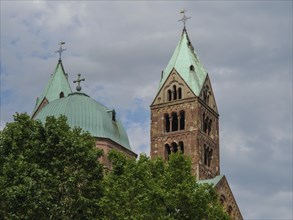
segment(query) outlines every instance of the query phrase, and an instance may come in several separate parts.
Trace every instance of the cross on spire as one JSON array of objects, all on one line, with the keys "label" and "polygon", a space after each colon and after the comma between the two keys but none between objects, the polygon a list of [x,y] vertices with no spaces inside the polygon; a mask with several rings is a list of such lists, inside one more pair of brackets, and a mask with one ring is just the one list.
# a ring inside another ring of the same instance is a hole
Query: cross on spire
[{"label": "cross on spire", "polygon": [[178,22],[181,22],[182,21],[184,25],[184,29],[185,29],[186,21],[192,17],[188,17],[184,14],[188,11],[186,9],[182,9],[184,10],[180,11],[181,15],[182,13],[183,15],[182,19],[178,20]]},{"label": "cross on spire", "polygon": [[66,49],[61,46],[65,44],[65,42],[61,41],[60,42],[58,45],[60,45],[59,49],[56,51],[55,52],[55,53],[59,53],[59,60],[61,60],[61,58],[62,52],[66,50]]},{"label": "cross on spire", "polygon": [[84,78],[80,79],[81,74],[79,72],[78,77],[78,79],[73,81],[73,83],[77,83],[77,85],[76,89],[78,92],[81,91],[80,81],[81,82],[86,80]]}]

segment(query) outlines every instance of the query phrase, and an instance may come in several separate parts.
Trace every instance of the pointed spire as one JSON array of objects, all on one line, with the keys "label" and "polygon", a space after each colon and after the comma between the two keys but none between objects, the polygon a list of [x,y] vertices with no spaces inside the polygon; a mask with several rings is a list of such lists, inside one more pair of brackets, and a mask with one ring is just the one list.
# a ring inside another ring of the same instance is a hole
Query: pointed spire
[{"label": "pointed spire", "polygon": [[53,74],[52,74],[50,79],[46,87],[41,96],[37,98],[36,104],[32,114],[34,118],[34,116],[44,105],[41,104],[45,102],[48,103],[60,98],[68,96],[68,94],[72,93],[72,91],[68,81],[68,77],[64,70],[64,68],[61,59],[59,59],[57,65]]},{"label": "pointed spire", "polygon": [[185,26],[182,33],[182,34],[174,52],[167,66],[163,72],[163,75],[160,82],[159,89],[160,90],[166,80],[174,68],[177,72],[184,80],[194,93],[195,95],[199,96],[202,87],[207,74],[196,53],[190,41]]}]

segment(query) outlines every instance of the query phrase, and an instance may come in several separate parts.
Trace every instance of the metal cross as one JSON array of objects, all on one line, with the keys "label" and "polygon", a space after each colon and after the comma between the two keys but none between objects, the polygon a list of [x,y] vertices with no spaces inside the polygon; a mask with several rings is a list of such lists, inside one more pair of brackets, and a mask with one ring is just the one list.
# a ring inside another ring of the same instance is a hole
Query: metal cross
[{"label": "metal cross", "polygon": [[59,53],[59,60],[61,60],[61,58],[62,52],[66,50],[65,48],[62,48],[62,45],[66,44],[64,43],[66,42],[60,41],[59,46],[60,44],[60,48],[56,51],[55,52],[55,53]]},{"label": "metal cross", "polygon": [[80,79],[81,74],[79,72],[78,77],[78,79],[73,81],[73,83],[78,83],[77,87],[76,88],[76,89],[78,92],[82,90],[81,89],[80,82],[85,81],[84,77],[83,79]]},{"label": "metal cross", "polygon": [[178,21],[178,22],[182,21],[184,25],[184,29],[185,27],[186,21],[192,17],[188,17],[185,15],[185,11],[186,13],[187,11],[188,10],[184,9],[181,11],[179,12],[183,14],[183,18],[179,20]]}]

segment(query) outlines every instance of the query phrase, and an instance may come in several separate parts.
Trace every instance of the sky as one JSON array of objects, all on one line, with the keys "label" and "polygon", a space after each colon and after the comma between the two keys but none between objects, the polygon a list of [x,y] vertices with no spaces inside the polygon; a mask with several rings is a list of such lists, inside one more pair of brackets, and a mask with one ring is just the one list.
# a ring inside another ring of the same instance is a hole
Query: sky
[{"label": "sky", "polygon": [[154,98],[158,88],[161,72],[166,66],[179,40],[183,26],[178,20],[182,17],[179,13],[184,7],[190,17],[186,25],[189,37],[202,63],[210,76],[220,115],[220,151],[221,173],[226,175],[229,183],[244,219],[292,219],[292,56],[292,1],[124,1],[1,1],[1,85],[0,126],[2,130],[6,123],[12,121],[14,112],[32,112],[37,96],[40,96],[56,66],[59,54],[54,53],[59,47],[57,42],[64,41],[67,50],[62,53],[62,61],[72,86],[79,72],[86,80],[82,84],[83,92],[110,108],[115,108],[127,131],[133,151],[137,153],[149,153],[150,105]]}]

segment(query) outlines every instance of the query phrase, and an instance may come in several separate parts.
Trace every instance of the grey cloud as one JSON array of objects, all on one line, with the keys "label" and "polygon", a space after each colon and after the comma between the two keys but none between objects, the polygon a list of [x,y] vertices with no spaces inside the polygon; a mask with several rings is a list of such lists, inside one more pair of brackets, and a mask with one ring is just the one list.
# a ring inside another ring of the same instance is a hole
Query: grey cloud
[{"label": "grey cloud", "polygon": [[[292,192],[292,2],[263,1],[253,2],[210,1],[205,2],[88,2],[20,2],[16,4],[8,2],[1,2],[1,87],[1,94],[6,94],[8,101],[1,102],[1,125],[10,120],[12,113],[26,111],[30,113],[35,103],[35,99],[43,90],[57,63],[58,56],[54,52],[58,47],[57,43],[61,40],[65,40],[67,49],[63,56],[63,64],[71,82],[79,71],[86,79],[82,90],[109,107],[118,109],[118,114],[125,124],[136,150],[149,153],[149,136],[144,136],[149,126],[147,117],[148,107],[154,97],[162,69],[167,65],[181,34],[182,24],[176,21],[180,18],[179,10],[186,7],[191,18],[187,24],[189,36],[202,62],[210,76],[220,112],[221,158],[222,173],[226,174],[244,217],[250,219],[291,218]],[[138,121],[137,117],[126,117],[140,110],[144,118]]]}]

